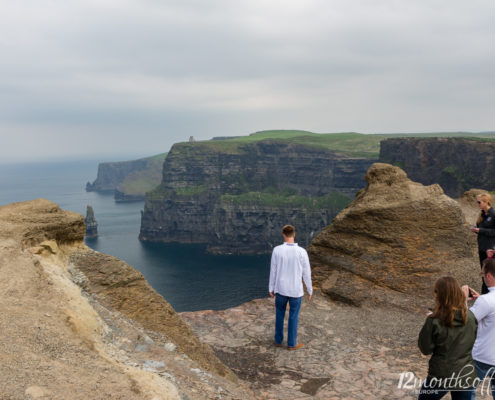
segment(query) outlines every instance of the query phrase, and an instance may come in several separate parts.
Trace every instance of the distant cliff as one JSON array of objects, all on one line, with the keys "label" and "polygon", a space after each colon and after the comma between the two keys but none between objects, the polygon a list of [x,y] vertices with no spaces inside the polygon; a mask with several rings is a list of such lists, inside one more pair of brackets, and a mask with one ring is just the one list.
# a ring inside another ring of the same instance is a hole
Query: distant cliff
[{"label": "distant cliff", "polygon": [[490,139],[472,138],[394,138],[381,141],[379,161],[399,166],[407,173],[410,179],[426,185],[438,183],[450,197],[458,197],[465,191],[474,187],[489,190],[495,190],[495,141]]},{"label": "distant cliff", "polygon": [[144,200],[146,192],[150,191],[160,184],[161,178],[163,161],[167,154],[165,153],[154,156],[130,161],[99,163],[97,178],[93,183],[88,182],[86,186],[86,191],[109,192],[113,192],[115,196],[116,201],[127,201]]},{"label": "distant cliff", "polygon": [[354,157],[324,148],[280,140],[265,140],[243,143],[225,140],[213,142],[180,143],[173,146],[165,160],[161,185],[147,195],[141,223],[140,239],[145,241],[160,242],[207,243],[209,251],[217,253],[258,253],[270,251],[271,247],[281,241],[280,228],[288,222],[296,226],[298,242],[305,247],[317,232],[330,223],[332,219],[364,185],[364,174],[374,160],[362,157]]}]

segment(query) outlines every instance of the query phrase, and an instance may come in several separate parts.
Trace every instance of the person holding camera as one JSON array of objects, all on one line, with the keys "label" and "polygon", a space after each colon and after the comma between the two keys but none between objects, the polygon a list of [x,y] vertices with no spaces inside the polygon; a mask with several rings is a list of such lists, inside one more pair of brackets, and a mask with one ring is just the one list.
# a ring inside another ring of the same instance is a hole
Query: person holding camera
[{"label": "person holding camera", "polygon": [[450,391],[452,400],[470,400],[474,391],[474,387],[477,376],[471,352],[476,338],[477,322],[473,313],[467,309],[466,298],[457,281],[452,277],[445,276],[438,278],[434,285],[435,307],[432,313],[428,315],[424,324],[419,334],[418,345],[421,352],[426,355],[432,354],[429,362],[428,375],[420,390],[418,400],[440,399]]},{"label": "person holding camera", "polygon": [[467,299],[475,301],[470,310],[475,316],[478,322],[478,330],[472,353],[478,377],[482,380],[486,378],[490,378],[490,386],[493,399],[495,400],[495,347],[493,341],[495,337],[495,259],[487,259],[483,262],[482,273],[482,278],[488,289],[488,293],[481,295],[467,285],[463,285],[462,289]]}]

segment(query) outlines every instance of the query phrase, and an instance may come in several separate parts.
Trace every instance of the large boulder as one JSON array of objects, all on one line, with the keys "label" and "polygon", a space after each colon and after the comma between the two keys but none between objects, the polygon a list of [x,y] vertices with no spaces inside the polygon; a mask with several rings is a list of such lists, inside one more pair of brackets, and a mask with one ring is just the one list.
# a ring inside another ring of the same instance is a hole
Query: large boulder
[{"label": "large boulder", "polygon": [[460,283],[467,283],[476,288],[480,285],[479,278],[479,265],[475,251],[476,247],[474,237],[457,202],[444,194],[443,190],[437,184],[426,186],[411,181],[403,170],[388,164],[374,163],[366,174],[367,187],[358,193],[354,201],[345,209],[341,211],[331,224],[315,237],[308,249],[313,270],[314,281],[329,297],[357,306],[364,304],[375,305],[389,305],[401,308],[419,310],[432,304],[432,289],[434,282],[439,276],[448,275],[456,277]]}]

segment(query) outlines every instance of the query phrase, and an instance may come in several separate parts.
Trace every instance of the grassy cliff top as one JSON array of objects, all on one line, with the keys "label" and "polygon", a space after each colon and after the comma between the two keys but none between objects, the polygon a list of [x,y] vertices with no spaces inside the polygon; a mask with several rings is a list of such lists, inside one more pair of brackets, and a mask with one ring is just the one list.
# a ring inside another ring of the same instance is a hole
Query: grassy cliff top
[{"label": "grassy cliff top", "polygon": [[233,154],[242,152],[242,145],[265,141],[272,141],[304,145],[315,148],[334,151],[350,156],[372,158],[377,158],[380,150],[380,141],[388,138],[415,137],[419,138],[448,137],[478,138],[481,140],[495,140],[495,132],[478,133],[460,132],[405,133],[383,134],[362,134],[353,132],[331,133],[317,133],[301,130],[268,130],[254,133],[247,136],[220,138],[214,140],[200,141],[192,143],[186,142],[176,144],[176,146],[188,148],[189,151],[208,151],[223,152]]},{"label": "grassy cliff top", "polygon": [[349,156],[374,158],[378,157],[380,141],[386,137],[382,135],[370,135],[348,132],[350,133],[342,133],[320,134],[306,131],[292,130],[274,130],[258,132],[247,136],[232,137],[218,140],[199,141],[194,143],[184,142],[175,144],[174,147],[179,148],[186,153],[195,154],[199,154],[206,151],[233,154],[243,153],[243,146],[258,142],[281,142],[289,144],[297,144],[319,149],[335,151]]},{"label": "grassy cliff top", "polygon": [[126,176],[123,182],[118,186],[118,190],[128,195],[140,195],[144,196],[146,192],[150,191],[160,184],[162,175],[162,169],[163,163],[168,153],[164,153],[146,158],[147,168],[132,172]]}]

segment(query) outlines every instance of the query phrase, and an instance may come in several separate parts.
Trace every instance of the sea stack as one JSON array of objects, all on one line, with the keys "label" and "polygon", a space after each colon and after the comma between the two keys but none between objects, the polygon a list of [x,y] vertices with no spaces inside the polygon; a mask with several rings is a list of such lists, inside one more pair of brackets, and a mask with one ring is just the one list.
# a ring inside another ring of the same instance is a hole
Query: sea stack
[{"label": "sea stack", "polygon": [[99,235],[97,229],[98,225],[94,215],[93,207],[88,205],[85,219],[86,229],[86,237],[89,238],[95,238]]}]

